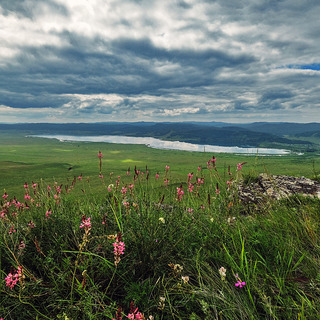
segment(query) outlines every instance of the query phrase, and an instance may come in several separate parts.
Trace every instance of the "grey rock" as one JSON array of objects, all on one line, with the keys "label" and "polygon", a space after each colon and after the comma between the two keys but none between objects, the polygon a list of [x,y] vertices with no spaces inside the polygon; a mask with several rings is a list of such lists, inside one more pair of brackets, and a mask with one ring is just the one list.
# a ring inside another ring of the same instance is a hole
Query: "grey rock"
[{"label": "grey rock", "polygon": [[303,177],[296,177],[284,175],[274,175],[260,174],[253,182],[246,184],[242,180],[238,185],[238,197],[241,203],[261,204],[270,199],[279,200],[293,195],[298,194],[320,198],[320,183],[316,181]]}]

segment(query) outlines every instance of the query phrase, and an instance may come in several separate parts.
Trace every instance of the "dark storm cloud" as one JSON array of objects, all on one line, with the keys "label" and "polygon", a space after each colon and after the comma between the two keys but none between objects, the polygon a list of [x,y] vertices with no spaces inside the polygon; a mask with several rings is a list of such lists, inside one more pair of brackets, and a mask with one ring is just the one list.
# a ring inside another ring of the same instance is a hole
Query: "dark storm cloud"
[{"label": "dark storm cloud", "polygon": [[317,37],[320,32],[318,20],[320,5],[318,1],[279,0],[242,2],[237,0],[197,1],[190,0],[164,1],[129,1],[98,0],[94,2],[79,0],[33,0],[15,1],[3,0],[0,4],[0,16],[3,20],[4,31],[0,36],[3,48],[0,53],[0,115],[2,105],[14,115],[15,110],[49,108],[56,110],[63,117],[77,117],[88,120],[110,115],[115,120],[131,119],[130,113],[134,111],[137,118],[145,120],[173,118],[181,120],[193,117],[202,121],[236,113],[233,117],[249,117],[270,109],[270,119],[278,119],[278,111],[292,118],[299,118],[299,109],[308,108],[311,120],[319,105],[319,65],[318,54],[320,47]]}]

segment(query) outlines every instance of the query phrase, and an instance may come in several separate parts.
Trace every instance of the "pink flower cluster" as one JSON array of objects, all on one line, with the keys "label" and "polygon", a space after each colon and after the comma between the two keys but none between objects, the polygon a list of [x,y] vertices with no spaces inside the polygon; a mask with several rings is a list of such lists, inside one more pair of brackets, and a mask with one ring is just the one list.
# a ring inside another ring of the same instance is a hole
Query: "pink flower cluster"
[{"label": "pink flower cluster", "polygon": [[84,231],[89,231],[91,228],[91,217],[90,217],[86,219],[85,214],[82,218],[82,223],[80,224],[80,228],[84,228],[86,230]]},{"label": "pink flower cluster", "polygon": [[117,242],[113,243],[114,249],[114,254],[118,256],[122,254],[124,254],[125,246],[124,242],[120,241],[121,242],[115,241]]},{"label": "pink flower cluster", "polygon": [[181,201],[182,195],[184,195],[184,193],[182,185],[179,186],[181,187],[177,187],[177,198],[178,196],[177,200],[180,201]]},{"label": "pink flower cluster", "polygon": [[114,254],[115,266],[117,266],[121,260],[120,255],[122,255],[124,254],[125,246],[124,242],[120,241],[122,240],[122,236],[120,231],[116,239],[116,242],[113,243],[114,249]]},{"label": "pink flower cluster", "polygon": [[17,284],[19,280],[22,275],[22,268],[23,267],[19,266],[17,272],[13,274],[12,275],[11,271],[5,279],[6,283],[6,286],[9,286],[11,289],[12,290],[16,284]]},{"label": "pink flower cluster", "polygon": [[143,320],[145,319],[144,315],[140,312],[139,313],[138,308],[136,308],[133,312],[128,314],[127,318],[130,319],[135,320],[133,319]]}]

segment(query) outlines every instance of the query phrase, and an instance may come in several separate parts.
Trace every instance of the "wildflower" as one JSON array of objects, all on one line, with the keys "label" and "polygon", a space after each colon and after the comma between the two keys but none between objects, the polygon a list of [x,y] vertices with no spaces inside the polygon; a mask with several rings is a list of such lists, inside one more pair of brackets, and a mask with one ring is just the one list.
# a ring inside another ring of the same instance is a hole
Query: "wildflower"
[{"label": "wildflower", "polygon": [[237,170],[240,171],[241,170],[243,165],[247,163],[245,162],[241,162],[243,163],[238,163],[237,166]]},{"label": "wildflower", "polygon": [[126,174],[127,174],[128,177],[130,174],[130,167],[129,167]]},{"label": "wildflower", "polygon": [[114,187],[113,183],[112,185],[111,183],[107,188],[107,189],[110,193]]},{"label": "wildflower", "polygon": [[121,193],[125,195],[127,192],[127,187],[125,186],[126,187],[122,187]]},{"label": "wildflower", "polygon": [[10,272],[6,278],[5,277],[6,285],[7,287],[8,285],[11,289],[11,291],[18,282],[20,278],[21,276],[22,278],[22,267],[20,266],[19,265],[18,270],[14,274]]},{"label": "wildflower", "polygon": [[82,180],[82,176],[80,176],[82,175],[78,176],[78,180],[81,181]]},{"label": "wildflower", "polygon": [[218,196],[220,193],[218,182],[216,186],[216,191],[215,191]]},{"label": "wildflower", "polygon": [[121,314],[122,312],[121,307],[118,307],[116,317],[116,319],[113,318],[112,320],[122,320]]},{"label": "wildflower", "polygon": [[45,218],[45,220],[49,219],[52,213],[51,210],[47,210],[49,211],[46,211]]},{"label": "wildflower", "polygon": [[25,200],[30,200],[31,199],[30,195],[26,193],[24,197]]},{"label": "wildflower", "polygon": [[188,188],[188,190],[191,194],[193,192],[194,186],[192,183],[189,183]]},{"label": "wildflower", "polygon": [[22,255],[23,251],[26,246],[24,242],[22,241],[21,241],[19,246],[18,247],[18,255]]},{"label": "wildflower", "polygon": [[182,190],[183,188],[181,184],[180,187],[175,188],[177,189],[177,198],[178,196],[177,200],[180,201],[181,201],[182,195],[184,195],[184,191]]},{"label": "wildflower", "polygon": [[87,233],[91,228],[91,217],[90,217],[86,219],[86,217],[84,214],[82,218],[82,223],[80,224],[80,228],[84,228]]},{"label": "wildflower", "polygon": [[31,220],[28,224],[28,225],[30,228],[34,228],[35,226],[34,222],[32,221]]},{"label": "wildflower", "polygon": [[193,173],[189,173],[188,176],[188,182],[190,182],[193,177]]},{"label": "wildflower", "polygon": [[201,169],[201,166],[198,166],[197,170],[200,171],[201,171],[202,167]]},{"label": "wildflower", "polygon": [[25,182],[24,187],[26,189],[28,189],[29,186],[28,186],[27,182]]},{"label": "wildflower", "polygon": [[228,224],[231,224],[236,221],[236,217],[231,217],[233,218],[229,217],[227,220]]},{"label": "wildflower", "polygon": [[170,168],[170,166],[166,165],[165,168],[166,172],[168,172]]},{"label": "wildflower", "polygon": [[167,179],[165,179],[164,182],[165,187],[167,187],[169,183],[169,180]]},{"label": "wildflower", "polygon": [[7,195],[6,191],[2,197],[4,198],[5,201],[8,197],[8,194]]},{"label": "wildflower", "polygon": [[119,232],[117,238],[116,237],[116,242],[113,243],[114,248],[114,252],[115,266],[117,266],[121,259],[120,260],[120,255],[122,255],[124,254],[125,246],[124,242],[121,241],[121,232]]},{"label": "wildflower", "polygon": [[15,233],[16,231],[16,229],[14,229],[14,225],[13,225],[10,227],[9,234]]},{"label": "wildflower", "polygon": [[189,282],[189,276],[183,276],[181,277],[185,285],[186,284]]},{"label": "wildflower", "polygon": [[191,208],[189,208],[188,207],[187,212],[191,214],[192,213],[195,211]]},{"label": "wildflower", "polygon": [[99,159],[102,159],[103,157],[103,155],[100,150],[97,155]]},{"label": "wildflower", "polygon": [[163,310],[165,306],[165,302],[164,304],[165,300],[165,297],[161,296],[159,298],[159,303],[158,308],[159,310]]},{"label": "wildflower", "polygon": [[162,217],[160,217],[159,220],[161,222],[164,224],[165,223],[165,219]]},{"label": "wildflower", "polygon": [[159,174],[158,172],[155,176],[155,179],[158,180],[159,178]]},{"label": "wildflower", "polygon": [[239,279],[235,284],[236,287],[240,287],[241,288],[247,284],[245,282],[241,282]]},{"label": "wildflower", "polygon": [[226,269],[223,267],[222,266],[219,270],[219,273],[221,277],[221,280],[224,281],[226,277]]},{"label": "wildflower", "polygon": [[99,178],[101,178],[102,180],[103,176],[102,174],[101,174],[99,174]]}]

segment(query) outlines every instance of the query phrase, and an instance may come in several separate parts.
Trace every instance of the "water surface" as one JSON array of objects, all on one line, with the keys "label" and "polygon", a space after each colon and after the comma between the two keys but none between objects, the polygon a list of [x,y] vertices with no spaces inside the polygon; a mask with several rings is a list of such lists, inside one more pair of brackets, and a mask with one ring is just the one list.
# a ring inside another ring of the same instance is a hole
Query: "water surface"
[{"label": "water surface", "polygon": [[142,144],[152,148],[161,149],[179,150],[199,152],[229,153],[253,154],[278,155],[282,155],[289,154],[291,151],[283,149],[261,148],[247,148],[243,147],[231,146],[233,147],[196,144],[189,143],[177,141],[166,141],[150,137],[137,137],[119,136],[111,135],[89,136],[60,135],[31,135],[34,137],[38,137],[56,139],[60,141],[71,141],[94,142],[99,142],[123,144]]}]

